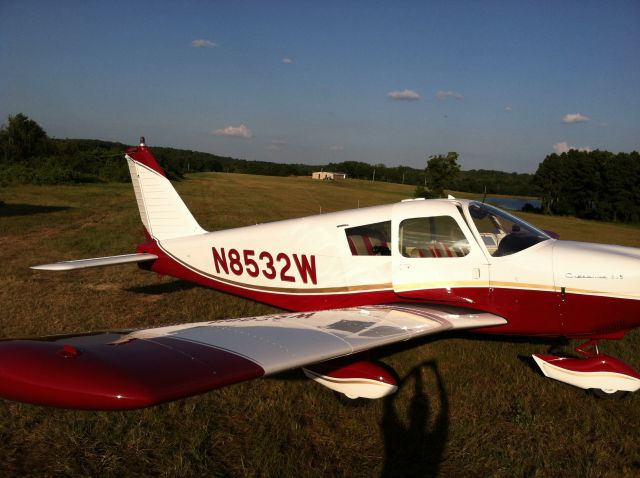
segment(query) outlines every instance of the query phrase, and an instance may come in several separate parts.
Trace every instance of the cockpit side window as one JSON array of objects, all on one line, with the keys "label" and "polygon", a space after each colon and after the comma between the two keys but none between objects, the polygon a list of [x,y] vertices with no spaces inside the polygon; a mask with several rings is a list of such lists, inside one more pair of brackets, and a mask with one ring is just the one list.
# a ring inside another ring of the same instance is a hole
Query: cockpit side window
[{"label": "cockpit side window", "polygon": [[480,236],[489,253],[494,257],[507,256],[521,251],[550,238],[547,234],[528,223],[502,210],[486,204],[475,202],[471,202],[468,207],[469,213]]},{"label": "cockpit side window", "polygon": [[352,255],[357,256],[390,256],[391,221],[382,222],[355,227],[345,229],[347,241]]},{"label": "cockpit side window", "polygon": [[468,254],[470,250],[469,243],[455,219],[449,216],[436,216],[434,217],[422,217],[406,219],[400,223],[399,238],[400,253],[405,257],[420,258],[449,258],[462,257]]}]

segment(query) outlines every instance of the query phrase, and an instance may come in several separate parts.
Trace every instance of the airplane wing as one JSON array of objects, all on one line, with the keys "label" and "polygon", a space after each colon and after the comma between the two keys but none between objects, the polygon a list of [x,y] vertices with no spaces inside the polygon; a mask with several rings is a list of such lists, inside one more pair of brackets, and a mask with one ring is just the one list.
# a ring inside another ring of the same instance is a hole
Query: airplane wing
[{"label": "airplane wing", "polygon": [[120,332],[106,332],[70,337],[57,337],[39,340],[0,340],[0,396],[8,399],[58,407],[107,410],[141,408],[201,393],[227,385],[360,352],[384,345],[453,329],[469,329],[506,324],[505,319],[492,314],[447,306],[412,304],[371,306],[304,313],[288,313]]}]

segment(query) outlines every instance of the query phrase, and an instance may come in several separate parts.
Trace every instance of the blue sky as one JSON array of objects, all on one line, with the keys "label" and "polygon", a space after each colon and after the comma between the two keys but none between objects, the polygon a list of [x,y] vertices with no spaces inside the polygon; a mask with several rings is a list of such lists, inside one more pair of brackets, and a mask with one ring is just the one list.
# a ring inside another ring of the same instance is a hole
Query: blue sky
[{"label": "blue sky", "polygon": [[463,170],[482,168],[533,173],[547,154],[573,147],[628,152],[640,149],[640,1],[514,2],[467,1],[463,2],[235,1],[137,2],[0,0],[0,119],[21,111],[40,123],[52,137],[112,139],[133,145],[143,133],[149,145],[172,146],[249,159],[316,164],[347,160],[424,167],[427,156],[457,150]]}]

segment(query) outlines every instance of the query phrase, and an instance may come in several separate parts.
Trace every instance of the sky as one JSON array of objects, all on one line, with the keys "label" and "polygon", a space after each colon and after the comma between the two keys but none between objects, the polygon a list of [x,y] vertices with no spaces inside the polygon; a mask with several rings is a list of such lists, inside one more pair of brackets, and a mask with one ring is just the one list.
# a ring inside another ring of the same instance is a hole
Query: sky
[{"label": "sky", "polygon": [[62,138],[94,138],[136,144],[140,135],[146,136],[148,146],[171,146],[248,159],[290,163],[323,164],[348,160],[423,168],[429,156],[456,150],[462,168],[533,172],[546,155],[571,149],[625,151],[640,150],[640,3],[636,1],[302,1],[64,1],[0,0],[0,123],[21,112],[38,122],[51,137]]}]

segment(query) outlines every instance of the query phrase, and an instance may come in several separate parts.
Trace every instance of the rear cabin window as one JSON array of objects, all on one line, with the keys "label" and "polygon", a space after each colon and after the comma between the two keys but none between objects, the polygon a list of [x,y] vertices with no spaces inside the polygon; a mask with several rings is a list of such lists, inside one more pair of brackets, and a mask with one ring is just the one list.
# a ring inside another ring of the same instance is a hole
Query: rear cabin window
[{"label": "rear cabin window", "polygon": [[400,224],[399,239],[399,246],[401,254],[406,257],[417,258],[431,258],[462,257],[468,255],[470,248],[469,243],[463,233],[455,219],[449,216],[437,216],[435,217],[422,217],[403,220]]},{"label": "rear cabin window", "polygon": [[391,230],[391,225],[390,221],[371,224],[345,229],[346,236],[350,251],[355,256],[391,256],[390,246]]}]

